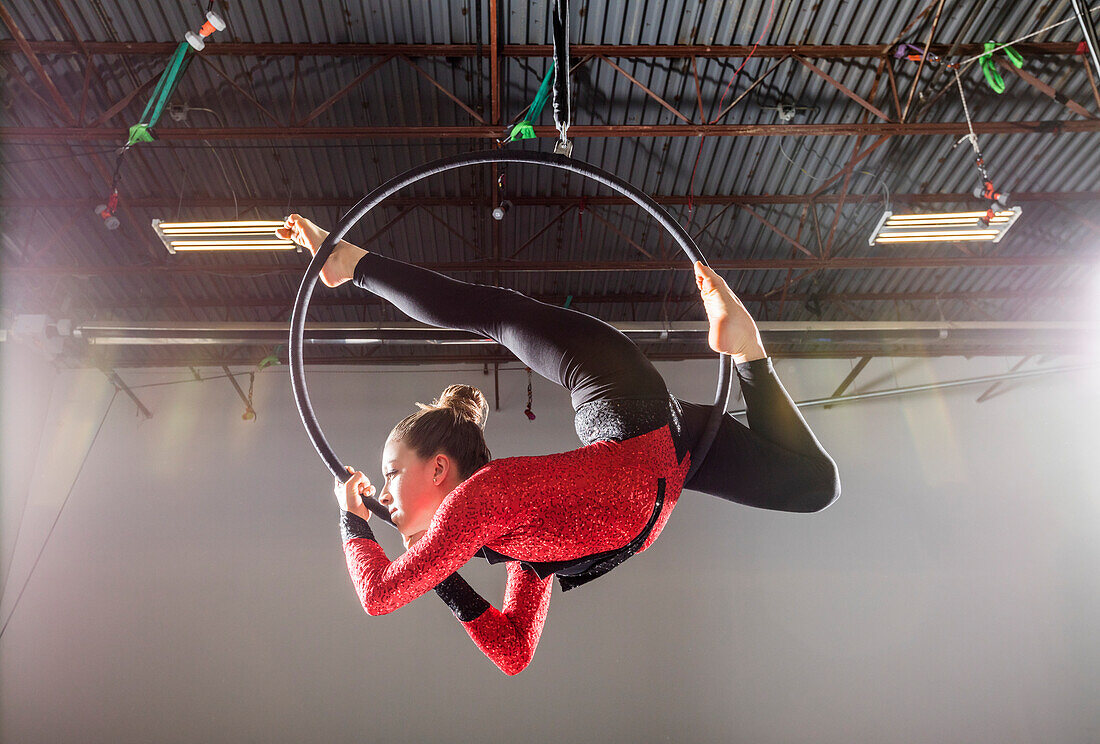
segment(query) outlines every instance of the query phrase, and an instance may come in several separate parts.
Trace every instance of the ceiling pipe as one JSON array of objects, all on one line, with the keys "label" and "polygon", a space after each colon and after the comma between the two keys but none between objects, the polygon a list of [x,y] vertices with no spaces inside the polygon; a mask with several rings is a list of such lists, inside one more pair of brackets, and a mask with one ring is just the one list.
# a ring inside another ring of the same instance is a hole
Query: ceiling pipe
[{"label": "ceiling pipe", "polygon": [[[934,341],[965,333],[983,333],[1100,334],[1100,322],[1085,321],[762,321],[757,324],[762,334],[779,342],[787,334],[822,336],[813,341],[843,340],[843,336],[872,335],[880,339],[887,335]],[[288,324],[277,322],[225,322],[203,323],[171,322],[108,322],[96,321],[74,325],[72,335],[94,345],[230,345],[284,341],[289,330]],[[306,326],[306,341],[313,344],[392,343],[430,345],[474,345],[495,343],[465,332],[438,328],[412,322],[389,323],[313,323]],[[709,330],[707,321],[681,321],[665,323],[658,321],[629,321],[611,323],[628,336],[700,334]]]}]

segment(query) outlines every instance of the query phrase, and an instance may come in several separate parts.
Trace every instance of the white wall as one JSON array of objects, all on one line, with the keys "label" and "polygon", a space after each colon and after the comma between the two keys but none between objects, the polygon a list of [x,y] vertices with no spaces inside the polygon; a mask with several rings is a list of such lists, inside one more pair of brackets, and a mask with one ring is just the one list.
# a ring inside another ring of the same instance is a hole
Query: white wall
[{"label": "white wall", "polygon": [[[0,740],[7,742],[381,741],[598,742],[1083,742],[1100,740],[1100,491],[1091,472],[1097,457],[1097,374],[1073,373],[1028,380],[979,405],[980,386],[809,410],[804,415],[841,468],[843,496],[820,515],[796,515],[753,510],[688,492],[655,546],[589,586],[554,597],[544,636],[530,668],[507,679],[476,649],[446,608],[431,594],[384,618],[362,613],[343,565],[331,479],[298,421],[285,368],[256,376],[256,422],[241,421],[242,405],[226,379],[139,389],[154,417],[143,422],[126,396],[118,395],[0,643]],[[51,388],[30,362],[4,378],[3,570],[8,574],[0,617],[8,615],[114,391],[100,372],[65,372]],[[337,454],[374,475],[382,439],[394,421],[456,380],[493,388],[479,369],[323,369],[308,373],[314,407]],[[489,442],[496,456],[558,451],[576,446],[566,394],[536,379],[534,423],[523,417],[526,381],[522,370],[501,372],[502,410],[489,418]],[[1014,359],[873,360],[854,391],[1008,371]],[[852,366],[847,360],[780,361],[779,374],[796,400],[829,395]],[[705,402],[713,393],[710,363],[664,364],[675,393]],[[471,564],[462,572],[497,605],[503,592],[503,568]],[[132,386],[189,378],[189,372],[124,371]],[[391,557],[400,549],[395,532],[376,528]],[[16,368],[9,344],[4,367]],[[23,519],[18,547],[9,542]]]}]

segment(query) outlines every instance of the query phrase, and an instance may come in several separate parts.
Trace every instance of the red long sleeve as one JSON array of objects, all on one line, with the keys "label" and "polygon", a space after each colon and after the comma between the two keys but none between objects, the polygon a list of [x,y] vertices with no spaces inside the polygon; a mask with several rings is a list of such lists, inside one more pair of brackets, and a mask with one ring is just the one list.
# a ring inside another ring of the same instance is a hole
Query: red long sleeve
[{"label": "red long sleeve", "polygon": [[517,675],[530,663],[540,638],[546,619],[552,591],[552,577],[541,579],[532,571],[523,569],[517,562],[508,563],[508,579],[502,611],[490,606],[477,619],[461,623],[469,636],[488,658],[507,675]]},{"label": "red long sleeve", "polygon": [[[640,533],[653,512],[659,479],[666,480],[665,500],[659,516],[642,549],[652,543],[660,533],[679,496],[688,463],[677,461],[668,427],[620,442],[603,441],[562,454],[501,459],[491,462],[453,490],[442,503],[423,538],[392,563],[375,540],[356,536],[344,543],[348,569],[364,609],[371,615],[387,614],[436,587],[485,546],[518,560],[535,562],[569,560],[620,548]],[[530,661],[544,624],[551,591],[550,577],[543,579],[511,562],[503,611],[491,607],[463,625],[474,642],[507,674],[516,674]]]}]

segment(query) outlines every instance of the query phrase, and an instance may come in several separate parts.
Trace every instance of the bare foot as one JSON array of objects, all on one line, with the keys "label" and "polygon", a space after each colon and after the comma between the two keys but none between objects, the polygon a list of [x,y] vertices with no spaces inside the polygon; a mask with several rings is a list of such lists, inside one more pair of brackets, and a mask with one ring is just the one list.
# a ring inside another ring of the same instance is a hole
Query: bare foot
[{"label": "bare foot", "polygon": [[[368,252],[345,241],[341,240],[333,250],[320,272],[321,281],[328,287],[336,287],[352,279],[357,262]],[[329,233],[298,214],[291,214],[285,221],[284,226],[276,230],[276,235],[281,238],[288,239],[309,250],[314,256]]]},{"label": "bare foot", "polygon": [[717,352],[731,354],[736,364],[766,357],[759,331],[748,311],[728,286],[726,282],[709,267],[697,261],[694,266],[696,280],[710,324],[708,341],[711,348]]}]

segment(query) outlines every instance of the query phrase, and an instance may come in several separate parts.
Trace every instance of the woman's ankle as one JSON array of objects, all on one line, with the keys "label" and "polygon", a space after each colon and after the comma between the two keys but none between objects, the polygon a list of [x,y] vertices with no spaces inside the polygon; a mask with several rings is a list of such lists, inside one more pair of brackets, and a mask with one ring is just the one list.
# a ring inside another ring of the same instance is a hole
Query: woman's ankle
[{"label": "woman's ankle", "polygon": [[342,278],[345,277],[349,280],[354,280],[355,272],[359,262],[369,252],[346,241],[341,240],[337,247],[340,259],[339,271]]},{"label": "woman's ankle", "polygon": [[762,345],[758,345],[748,349],[742,349],[737,352],[731,354],[735,365],[739,365],[748,362],[766,358],[767,354]]}]

